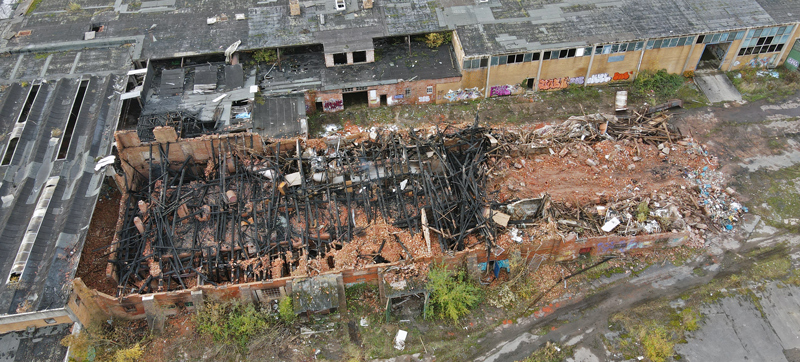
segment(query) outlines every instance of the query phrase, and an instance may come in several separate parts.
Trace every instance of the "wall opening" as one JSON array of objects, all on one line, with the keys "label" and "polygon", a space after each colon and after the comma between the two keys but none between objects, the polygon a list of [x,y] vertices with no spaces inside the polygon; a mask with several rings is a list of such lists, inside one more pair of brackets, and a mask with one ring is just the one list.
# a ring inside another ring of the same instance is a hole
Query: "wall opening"
[{"label": "wall opening", "polygon": [[337,54],[333,54],[333,57],[334,65],[343,65],[347,64],[347,54],[345,53],[335,53]]},{"label": "wall opening", "polygon": [[528,89],[533,89],[535,85],[535,78],[527,78],[524,82],[525,88]]},{"label": "wall opening", "polygon": [[68,152],[72,137],[82,105],[89,81],[88,79],[81,80],[81,82],[70,112],[69,118],[62,136],[61,143],[58,154],[57,159],[62,159],[66,158]]},{"label": "wall opening", "polygon": [[351,107],[367,105],[368,103],[368,91],[359,91],[361,92],[343,93],[343,104],[344,108],[349,108]]},{"label": "wall opening", "polygon": [[723,60],[724,60],[728,49],[732,43],[720,43],[718,44],[706,44],[700,59],[697,66],[697,69],[719,69]]},{"label": "wall opening", "polygon": [[388,105],[387,100],[387,95],[383,94],[385,95],[380,95],[380,105]]},{"label": "wall opening", "polygon": [[367,56],[366,51],[355,51],[357,52],[353,52],[353,63],[362,63],[367,62]]}]

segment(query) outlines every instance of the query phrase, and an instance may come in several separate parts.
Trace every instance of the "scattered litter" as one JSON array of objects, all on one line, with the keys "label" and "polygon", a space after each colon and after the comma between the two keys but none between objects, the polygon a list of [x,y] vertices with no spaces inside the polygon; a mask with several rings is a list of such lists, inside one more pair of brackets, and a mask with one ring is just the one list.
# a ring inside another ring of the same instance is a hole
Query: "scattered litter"
[{"label": "scattered litter", "polygon": [[405,346],[405,342],[407,335],[407,331],[403,330],[398,330],[398,331],[395,338],[394,348],[398,350],[404,350]]}]

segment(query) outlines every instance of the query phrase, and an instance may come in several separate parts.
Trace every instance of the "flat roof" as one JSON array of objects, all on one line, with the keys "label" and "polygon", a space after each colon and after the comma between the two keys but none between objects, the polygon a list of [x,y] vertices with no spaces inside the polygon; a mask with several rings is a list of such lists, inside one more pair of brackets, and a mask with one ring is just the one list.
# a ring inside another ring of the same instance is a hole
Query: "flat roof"
[{"label": "flat roof", "polygon": [[[95,161],[109,154],[121,104],[115,96],[115,87],[119,87],[120,76],[106,75],[80,78],[60,78],[36,84],[12,83],[0,93],[0,133],[5,135],[0,145],[4,151],[0,174],[0,199],[3,203],[0,207],[0,314],[12,314],[62,308],[66,305],[86,234],[105,173],[104,169],[94,172]],[[79,109],[72,106],[82,92],[83,97],[71,134],[67,126],[72,112]],[[14,263],[22,244],[30,246],[21,249],[30,251],[21,263]],[[7,282],[13,266],[21,269],[14,282]]]},{"label": "flat roof", "polygon": [[[7,41],[5,47],[18,49],[38,43],[54,43],[79,47],[85,32],[102,24],[104,30],[95,34],[96,42],[137,36],[142,47],[140,57],[157,59],[222,52],[234,42],[241,40],[240,50],[315,44],[322,44],[328,52],[353,51],[368,47],[369,39],[450,30],[457,30],[467,56],[508,53],[692,34],[783,24],[800,20],[800,2],[793,0],[567,0],[556,2],[545,0],[490,0],[483,2],[472,0],[376,0],[372,8],[364,10],[360,0],[346,0],[346,10],[335,10],[333,0],[312,0],[301,2],[301,15],[290,16],[288,0],[260,1],[189,2],[170,0],[142,1],[140,9],[128,9],[127,3],[96,13],[86,11],[66,12],[51,3],[40,5],[25,22],[10,25],[8,33],[31,29],[31,35],[15,37]],[[81,5],[92,6],[98,0],[76,0]],[[235,14],[245,14],[245,20],[235,20]]]}]

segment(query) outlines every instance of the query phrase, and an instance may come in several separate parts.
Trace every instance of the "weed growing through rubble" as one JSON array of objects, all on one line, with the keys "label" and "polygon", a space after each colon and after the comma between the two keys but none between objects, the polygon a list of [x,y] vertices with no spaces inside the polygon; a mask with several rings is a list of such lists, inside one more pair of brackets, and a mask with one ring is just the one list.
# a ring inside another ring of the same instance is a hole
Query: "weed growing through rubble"
[{"label": "weed growing through rubble", "polygon": [[289,324],[293,323],[297,317],[294,311],[293,301],[291,297],[285,296],[280,299],[278,307],[279,315],[280,318],[284,323]]},{"label": "weed growing through rubble", "polygon": [[[764,99],[771,103],[781,101],[800,90],[800,73],[781,67],[769,70],[752,67],[746,67],[738,71],[732,71],[726,73],[729,78],[742,95],[745,100],[752,102]],[[778,78],[773,77],[770,73],[764,72],[777,72]]]},{"label": "weed growing through rubble", "polygon": [[545,345],[534,352],[527,358],[520,362],[560,362],[565,360],[573,355],[573,347],[568,347],[560,346],[554,343],[548,341]]},{"label": "weed growing through rubble", "polygon": [[431,293],[430,303],[426,317],[436,317],[442,319],[449,319],[454,322],[467,313],[481,302],[482,298],[482,290],[466,278],[466,273],[462,270],[455,272],[449,270],[443,265],[437,265],[430,268],[428,275],[428,279],[427,286]]},{"label": "weed growing through rubble", "polygon": [[252,304],[241,304],[236,302],[228,303],[209,303],[194,317],[198,333],[213,337],[214,341],[225,344],[233,344],[242,352],[246,352],[248,343],[252,337],[269,327],[268,314],[261,312]]},{"label": "weed growing through rubble", "polygon": [[91,358],[97,361],[131,362],[139,360],[143,354],[142,345],[146,343],[150,336],[147,332],[147,326],[140,321],[128,321],[117,319],[112,319],[107,322],[89,325],[77,335],[69,334],[61,340],[61,344],[70,348],[69,361],[85,361]]}]

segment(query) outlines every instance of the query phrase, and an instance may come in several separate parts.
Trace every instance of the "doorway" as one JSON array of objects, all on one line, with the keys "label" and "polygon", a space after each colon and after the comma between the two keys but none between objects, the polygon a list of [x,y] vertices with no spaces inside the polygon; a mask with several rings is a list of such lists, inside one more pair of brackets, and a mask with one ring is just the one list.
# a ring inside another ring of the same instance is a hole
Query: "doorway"
[{"label": "doorway", "polygon": [[315,108],[316,112],[322,112],[324,108],[323,107],[323,102],[315,102]]},{"label": "doorway", "polygon": [[345,109],[353,107],[362,106],[366,106],[368,103],[368,91],[358,91],[360,92],[344,93],[342,94],[343,98],[343,105]]},{"label": "doorway", "polygon": [[525,87],[526,89],[530,90],[534,88],[535,84],[535,78],[528,78],[524,81]]},{"label": "doorway", "polygon": [[380,105],[388,105],[387,100],[387,95],[383,94],[385,95],[380,95]]},{"label": "doorway", "polygon": [[706,44],[697,66],[697,70],[708,70],[719,69],[723,60],[724,60],[731,43],[727,41],[726,43]]}]

